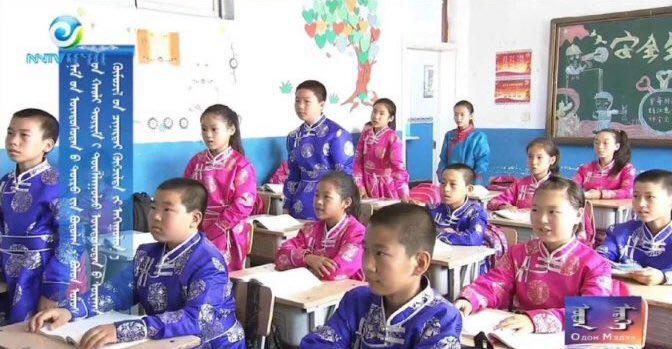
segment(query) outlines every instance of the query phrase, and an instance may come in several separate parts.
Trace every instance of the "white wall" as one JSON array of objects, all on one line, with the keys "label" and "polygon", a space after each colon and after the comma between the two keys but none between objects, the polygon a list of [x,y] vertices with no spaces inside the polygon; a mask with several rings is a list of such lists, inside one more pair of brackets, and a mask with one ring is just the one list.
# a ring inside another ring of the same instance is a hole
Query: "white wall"
[{"label": "white wall", "polygon": [[[58,110],[58,68],[56,64],[25,64],[26,53],[57,52],[56,46],[50,41],[48,33],[49,23],[57,16],[65,14],[75,15],[83,24],[85,32],[82,44],[135,44],[136,29],[146,29],[162,33],[176,31],[180,33],[181,66],[177,67],[166,64],[135,64],[135,142],[155,142],[200,140],[197,104],[204,106],[218,102],[232,106],[242,117],[242,131],[245,138],[285,135],[300,124],[293,110],[294,94],[280,94],[280,82],[288,80],[295,86],[305,79],[317,79],[326,84],[329,93],[336,93],[343,102],[354,90],[357,74],[356,57],[350,48],[341,54],[335,48],[320,50],[312,39],[306,35],[301,11],[313,1],[283,0],[236,0],[236,20],[231,22],[211,18],[197,17],[134,9],[131,0],[114,0],[112,7],[99,0],[76,1],[72,0],[0,0],[0,130],[6,129],[9,116],[16,110],[30,106],[42,108],[56,114]],[[402,0],[380,0],[377,12],[381,27],[380,48],[369,85],[379,96],[401,101],[401,52],[406,20]],[[351,112],[350,107],[327,103],[326,114],[348,129],[358,131],[370,116],[370,107],[360,107]],[[159,119],[170,117],[176,120],[184,116],[190,120],[190,129],[150,130],[146,122],[152,117]],[[231,56],[232,43],[240,65],[236,68],[237,83],[233,81],[228,62]],[[205,86],[191,83],[195,79],[213,80]],[[0,132],[0,140],[4,140],[4,132]]]},{"label": "white wall", "polygon": [[[672,5],[671,1],[663,0],[469,0],[468,66],[458,63],[458,70],[465,70],[469,72],[467,76],[462,76],[458,85],[468,84],[468,98],[473,101],[476,110],[477,126],[485,128],[528,128],[545,129],[546,113],[547,84],[550,26],[551,19],[555,18],[616,12],[667,6]],[[494,84],[495,52],[502,51],[519,50],[532,49],[532,81],[531,100],[529,104],[507,105],[494,105]],[[458,51],[465,47],[458,45]]]}]

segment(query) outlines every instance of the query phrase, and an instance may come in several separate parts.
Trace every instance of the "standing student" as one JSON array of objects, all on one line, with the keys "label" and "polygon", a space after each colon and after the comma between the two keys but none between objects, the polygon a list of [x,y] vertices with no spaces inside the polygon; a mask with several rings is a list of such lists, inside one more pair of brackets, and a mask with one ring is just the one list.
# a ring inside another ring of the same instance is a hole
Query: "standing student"
[{"label": "standing student", "polygon": [[339,170],[352,175],[353,165],[354,147],[350,133],[334,122],[326,117],[323,113],[327,92],[323,84],[313,80],[307,80],[297,86],[295,98],[295,110],[297,115],[304,123],[287,136],[287,148],[289,156],[289,173],[284,188],[285,203],[284,207],[293,217],[301,219],[316,219],[315,212],[313,206],[313,199],[318,183],[323,176],[334,170]]},{"label": "standing student", "polygon": [[372,215],[365,240],[364,272],[369,285],[356,288],[346,293],[334,314],[325,324],[303,338],[300,348],[340,348],[344,349],[385,348],[459,348],[462,320],[456,308],[432,289],[425,274],[429,268],[436,238],[435,228],[431,217],[425,208],[406,203],[399,203],[382,208]]},{"label": "standing student", "polygon": [[445,134],[440,155],[440,159],[437,171],[437,177],[441,178],[443,171],[449,164],[456,163],[463,163],[470,167],[476,172],[478,180],[487,180],[483,178],[487,173],[489,165],[490,150],[487,137],[483,132],[475,130],[474,121],[474,107],[469,101],[463,100],[456,103],[454,107],[454,119],[457,127]]},{"label": "standing student", "polygon": [[493,211],[503,209],[529,209],[532,205],[532,199],[536,188],[551,177],[559,174],[560,168],[560,152],[558,147],[552,140],[545,138],[536,138],[526,146],[528,167],[530,175],[516,180],[508,189],[490,201],[487,206],[489,210]]},{"label": "standing student", "polygon": [[201,117],[201,129],[202,137],[207,149],[195,155],[190,161],[185,171],[185,177],[195,179],[204,184],[208,192],[208,206],[202,222],[202,229],[206,235],[224,255],[229,270],[234,271],[244,268],[250,244],[250,225],[245,220],[251,215],[257,193],[256,172],[250,161],[245,157],[242,145],[239,118],[235,111],[224,105],[216,104],[206,108]]},{"label": "standing student", "polygon": [[0,282],[7,283],[7,291],[0,296],[0,325],[22,322],[39,310],[55,306],[57,302],[66,298],[70,277],[70,263],[60,261],[59,255],[65,258],[69,251],[69,245],[60,239],[58,218],[59,206],[59,171],[50,165],[46,158],[47,154],[52,151],[59,135],[59,124],[55,117],[43,110],[30,108],[18,111],[12,115],[5,140],[6,149],[10,160],[16,164],[14,169],[0,179]]},{"label": "standing student", "polygon": [[605,128],[598,131],[594,138],[594,149],[598,159],[580,167],[573,180],[585,190],[586,199],[623,199],[632,197],[635,174],[635,167],[630,163],[631,159],[630,143],[626,131]]},{"label": "standing student", "polygon": [[484,308],[492,308],[508,310],[512,307],[521,313],[507,318],[498,324],[498,328],[515,330],[521,333],[549,333],[562,331],[565,324],[565,297],[576,296],[608,296],[612,294],[611,268],[608,262],[594,250],[578,241],[576,235],[584,210],[585,198],[582,190],[575,182],[559,177],[552,177],[540,185],[534,193],[531,215],[533,232],[538,238],[511,247],[505,256],[498,260],[494,269],[479,278],[463,290],[455,305],[465,316]]},{"label": "standing student", "polygon": [[192,179],[175,178],[163,182],[158,188],[150,213],[150,232],[157,242],[141,245],[136,252],[132,268],[125,268],[122,273],[104,282],[95,296],[90,292],[79,295],[74,305],[66,302],[67,308],[54,308],[39,313],[32,318],[29,324],[29,331],[36,332],[44,325],[51,322],[51,329],[59,327],[73,319],[95,316],[95,311],[125,310],[126,306],[139,303],[147,314],[140,319],[123,321],[97,326],[84,333],[79,345],[80,349],[100,348],[108,344],[146,339],[160,339],[190,335],[200,336],[202,348],[245,349],[244,330],[237,320],[231,282],[223,256],[198,228],[207,206],[207,192],[202,184]]},{"label": "standing student", "polygon": [[404,163],[402,143],[396,132],[396,105],[390,99],[380,98],[374,103],[370,122],[365,125],[357,146],[354,168],[354,177],[362,197],[408,200],[409,192],[409,176]]},{"label": "standing student", "polygon": [[283,243],[276,254],[276,269],[283,270],[301,267],[306,267],[318,277],[323,280],[353,279],[360,280],[364,279],[361,268],[365,228],[358,220],[360,202],[357,188],[351,177],[343,172],[331,172],[323,177],[319,184],[314,201],[314,205],[318,221],[306,223],[301,229],[297,236]]},{"label": "standing student", "polygon": [[598,252],[613,262],[640,265],[642,269],[630,272],[629,276],[638,282],[647,285],[656,285],[661,284],[672,285],[672,172],[661,170],[650,170],[640,174],[636,177],[633,201],[633,206],[638,218],[625,223],[613,225],[608,229],[606,239],[602,245],[597,248]]}]

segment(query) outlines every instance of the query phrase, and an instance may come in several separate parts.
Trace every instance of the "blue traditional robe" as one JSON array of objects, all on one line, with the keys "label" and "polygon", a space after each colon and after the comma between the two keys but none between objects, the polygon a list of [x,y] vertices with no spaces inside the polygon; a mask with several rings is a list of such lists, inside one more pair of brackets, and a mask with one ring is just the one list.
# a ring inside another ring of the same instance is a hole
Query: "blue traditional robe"
[{"label": "blue traditional robe", "polygon": [[611,261],[618,263],[633,264],[637,264],[643,267],[651,267],[662,271],[665,277],[664,284],[672,285],[672,223],[669,224],[654,236],[643,221],[638,220],[632,220],[624,223],[612,225],[607,231],[606,238],[602,245],[597,248],[596,251]]},{"label": "blue traditional robe", "polygon": [[421,292],[386,319],[383,298],[374,294],[365,286],[354,289],[345,294],[333,316],[326,323],[302,339],[301,348],[351,348],[355,349],[368,348],[434,348],[453,349],[460,348],[459,340],[462,327],[461,316],[455,307],[431,288],[427,279],[423,278]]},{"label": "blue traditional robe", "polygon": [[314,211],[313,202],[317,186],[321,178],[330,171],[340,170],[353,175],[354,147],[350,133],[328,118],[323,117],[311,126],[304,124],[290,133],[287,138],[287,148],[289,156],[289,173],[284,188],[285,202],[284,206],[294,218],[315,220],[316,216]]},{"label": "blue traditional robe", "polygon": [[[235,315],[235,303],[232,294],[232,287],[223,256],[203,233],[197,233],[170,251],[166,251],[164,242],[141,245],[137,251],[133,263],[133,268],[127,268],[118,278],[106,281],[99,290],[98,311],[120,310],[128,308],[132,290],[133,304],[141,303],[147,315],[141,319],[125,321],[115,323],[118,342],[127,342],[146,338],[159,339],[190,335],[200,336],[202,342],[200,348],[245,348],[244,332]],[[92,293],[88,292],[79,298],[75,306],[69,303],[63,305],[72,312],[74,318],[94,316]],[[128,280],[132,280],[132,285],[128,285]]]},{"label": "blue traditional robe", "polygon": [[58,221],[59,199],[59,175],[57,170],[44,161],[32,169],[19,174],[14,170],[0,179],[0,258],[0,282],[7,283],[8,288],[6,293],[0,296],[0,324],[10,324],[23,321],[36,313],[41,295],[56,302],[65,297],[69,283],[69,265],[59,262],[55,252],[59,246]]},{"label": "blue traditional robe", "polygon": [[487,214],[480,203],[470,200],[466,200],[464,204],[453,211],[447,204],[429,205],[430,212],[437,226],[437,238],[443,242],[451,245],[474,246],[478,246],[485,245],[484,235],[487,228]]},{"label": "blue traditional robe", "polygon": [[463,163],[470,167],[476,172],[479,182],[485,181],[489,166],[490,149],[487,137],[482,131],[474,131],[468,135],[464,141],[454,144],[453,139],[457,138],[457,131],[454,129],[445,134],[442,147],[440,154],[440,159],[437,170],[437,177],[440,179],[444,169],[450,164],[459,163]]}]

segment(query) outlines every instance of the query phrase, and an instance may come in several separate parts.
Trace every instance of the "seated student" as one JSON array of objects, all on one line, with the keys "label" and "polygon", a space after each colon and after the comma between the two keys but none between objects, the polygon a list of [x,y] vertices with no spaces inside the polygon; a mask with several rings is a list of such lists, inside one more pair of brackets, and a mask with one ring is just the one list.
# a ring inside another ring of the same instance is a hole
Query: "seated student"
[{"label": "seated student", "polygon": [[0,326],[24,321],[40,310],[56,306],[58,301],[66,297],[70,279],[69,264],[61,262],[56,253],[66,251],[69,245],[60,239],[58,218],[59,202],[59,171],[50,165],[45,156],[54,148],[59,135],[59,124],[55,117],[43,110],[30,108],[19,111],[12,115],[7,130],[5,145],[10,160],[16,164],[13,170],[0,179],[0,281],[7,284],[7,292],[0,295]]},{"label": "seated student", "polygon": [[503,209],[529,209],[532,205],[532,198],[537,187],[552,176],[558,175],[560,170],[560,152],[558,147],[552,140],[545,138],[537,138],[528,143],[526,150],[530,175],[519,179],[511,186],[507,190],[491,200],[487,206],[488,210],[493,211]]},{"label": "seated student", "polygon": [[[163,182],[158,188],[150,214],[151,234],[159,242],[141,245],[136,252],[132,268],[127,268],[119,278],[106,281],[100,289],[99,299],[107,300],[99,303],[99,311],[119,310],[129,305],[123,302],[132,299],[134,303],[140,303],[147,315],[141,319],[97,326],[85,333],[80,343],[80,349],[98,348],[106,344],[139,340],[145,338],[158,339],[189,335],[200,336],[202,345],[214,348],[245,348],[243,327],[236,320],[234,299],[225,261],[221,253],[198,227],[202,220],[207,206],[207,192],[204,186],[194,179],[176,178]],[[63,325],[73,318],[94,316],[93,294],[85,293],[78,299],[74,308],[67,299],[63,304],[66,308],[56,308],[40,312],[31,319],[28,330],[35,332],[50,321],[53,328]],[[131,288],[125,280],[133,280]]]},{"label": "seated student", "polygon": [[322,280],[352,279],[363,280],[363,274],[361,268],[365,227],[357,220],[360,204],[360,195],[352,177],[340,171],[335,171],[324,176],[318,185],[314,203],[315,210],[319,221],[306,223],[301,229],[297,236],[283,243],[276,254],[276,269],[283,270],[301,267],[306,267]]},{"label": "seated student", "polygon": [[587,199],[623,199],[632,197],[635,172],[634,166],[630,163],[631,155],[629,140],[626,132],[621,130],[607,129],[602,129],[594,136],[594,149],[599,160],[581,166],[574,177],[574,181],[578,183],[586,192],[585,194]]},{"label": "seated student", "polygon": [[640,283],[647,285],[656,285],[661,284],[672,285],[672,172],[661,170],[649,170],[638,175],[635,179],[633,206],[638,218],[625,223],[613,225],[608,229],[606,239],[602,245],[598,247],[597,251],[611,261],[620,263],[637,264],[645,268],[630,272],[629,276]]},{"label": "seated student", "polygon": [[609,263],[592,249],[578,241],[576,237],[577,227],[582,220],[585,197],[580,187],[572,181],[558,177],[551,177],[537,188],[534,195],[531,214],[532,228],[538,238],[511,247],[505,256],[497,260],[495,268],[464,288],[455,305],[465,316],[484,308],[511,309],[522,312],[504,320],[497,326],[525,333],[549,333],[562,331],[565,323],[565,296],[608,296],[612,294],[611,269]]},{"label": "seated student", "polygon": [[461,317],[455,308],[431,288],[425,274],[429,267],[436,237],[435,228],[431,217],[425,208],[405,203],[401,203],[381,208],[371,218],[365,240],[364,272],[369,285],[356,288],[346,293],[333,316],[323,325],[302,339],[301,348],[460,348],[459,340],[462,326]]}]

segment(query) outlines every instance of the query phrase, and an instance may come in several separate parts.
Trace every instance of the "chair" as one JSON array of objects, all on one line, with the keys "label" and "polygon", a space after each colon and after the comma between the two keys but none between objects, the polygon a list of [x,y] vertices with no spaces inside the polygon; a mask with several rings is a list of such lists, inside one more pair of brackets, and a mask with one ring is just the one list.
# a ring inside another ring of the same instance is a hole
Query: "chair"
[{"label": "chair", "polygon": [[236,314],[237,318],[243,325],[246,341],[246,348],[264,349],[265,345],[266,339],[270,334],[274,308],[274,296],[271,289],[255,280],[247,281],[236,281],[234,291],[236,302]]}]

